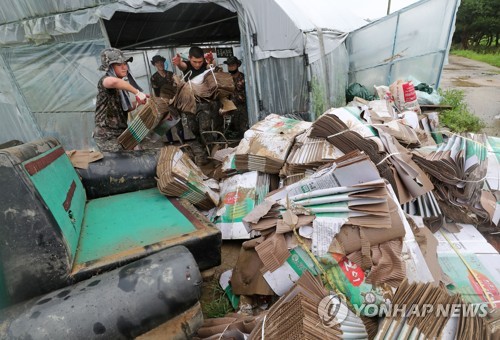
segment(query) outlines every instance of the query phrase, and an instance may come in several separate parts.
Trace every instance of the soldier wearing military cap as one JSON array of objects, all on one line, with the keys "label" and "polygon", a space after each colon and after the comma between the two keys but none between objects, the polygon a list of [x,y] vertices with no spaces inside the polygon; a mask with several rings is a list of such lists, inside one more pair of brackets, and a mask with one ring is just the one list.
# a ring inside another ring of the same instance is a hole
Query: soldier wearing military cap
[{"label": "soldier wearing military cap", "polygon": [[245,79],[244,74],[239,69],[242,63],[243,62],[236,57],[232,56],[227,58],[227,60],[223,63],[228,65],[228,71],[232,76],[235,87],[233,94],[229,98],[237,106],[237,110],[231,112],[231,123],[230,127],[235,133],[237,138],[242,138],[244,133],[248,128],[248,116],[246,106]]},{"label": "soldier wearing military cap", "polygon": [[[127,127],[128,112],[134,110],[137,106],[145,103],[147,98],[129,71],[128,63],[132,61],[132,58],[126,58],[121,50],[114,48],[106,48],[101,53],[101,63],[99,70],[106,72],[104,76],[100,79],[97,86],[98,92],[96,99],[95,122],[95,126],[93,135],[98,147],[102,151],[117,151],[122,149],[117,139],[125,130]],[[129,97],[129,92],[135,96],[135,101]]]},{"label": "soldier wearing military cap", "polygon": [[[156,68],[157,72],[154,73],[151,78],[151,82],[154,94],[156,97],[160,97],[166,99],[167,101],[171,99],[175,96],[177,88],[176,84],[173,77],[174,76],[173,72],[166,70],[166,58],[160,55],[155,55],[151,60],[151,64]],[[178,136],[182,141],[184,138],[183,129],[182,125],[182,121],[178,121],[180,122],[175,126],[178,132]],[[168,130],[166,133],[166,138],[169,143],[173,143],[174,139],[173,138],[172,131]]]}]

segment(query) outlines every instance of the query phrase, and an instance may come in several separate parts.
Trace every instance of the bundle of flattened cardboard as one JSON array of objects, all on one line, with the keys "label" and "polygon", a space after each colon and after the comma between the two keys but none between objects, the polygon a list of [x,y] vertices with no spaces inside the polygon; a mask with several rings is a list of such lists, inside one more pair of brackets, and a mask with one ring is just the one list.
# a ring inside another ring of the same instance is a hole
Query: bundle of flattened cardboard
[{"label": "bundle of flattened cardboard", "polygon": [[214,69],[210,69],[192,79],[184,80],[175,75],[174,79],[177,85],[177,92],[172,102],[172,106],[179,111],[182,112],[194,114],[196,113],[196,101],[205,100],[213,100],[225,98],[234,91],[234,84],[231,74],[224,72],[215,72]]},{"label": "bundle of flattened cardboard", "polygon": [[160,107],[160,103],[156,101],[153,97],[152,99],[148,99],[145,105],[141,107],[137,115],[130,123],[127,128],[117,139],[125,150],[131,150],[136,146],[141,143],[146,136],[156,127],[163,117],[165,112]]},{"label": "bundle of flattened cardboard", "polygon": [[441,202],[449,202],[454,206],[460,207],[465,214],[470,211],[477,215],[480,220],[494,221],[496,199],[490,190],[483,190],[488,169],[487,145],[487,139],[485,135],[477,134],[468,134],[463,136],[453,135],[445,142],[436,147],[429,147],[413,150],[415,161],[433,177],[436,195]]},{"label": "bundle of flattened cardboard", "polygon": [[177,146],[168,146],[161,149],[160,155],[156,170],[158,180],[157,185],[160,192],[167,196],[184,198],[200,209],[205,210],[211,209],[219,203],[219,195],[216,191],[219,184],[215,181],[206,177],[193,161]]},{"label": "bundle of flattened cardboard", "polygon": [[[255,339],[317,339],[368,338],[368,333],[365,326],[360,318],[348,310],[345,305],[341,305],[337,313],[333,315],[328,315],[328,300],[323,300],[328,294],[321,281],[312,276],[309,272],[305,272],[293,287],[274,304],[250,334],[250,338]],[[337,321],[341,317],[346,320]]]},{"label": "bundle of flattened cardboard", "polygon": [[[386,189],[386,183],[380,176],[375,166],[367,156],[358,151],[341,157],[336,163],[321,169],[310,177],[269,194],[266,199],[243,219],[251,231],[259,231],[263,236],[244,243],[231,280],[235,294],[251,295],[256,294],[269,295],[276,294],[280,296],[286,293],[307,270],[314,275],[321,273],[330,284],[329,289],[335,289],[349,298],[352,304],[359,306],[363,304],[363,294],[372,294],[382,299],[382,294],[390,294],[390,287],[396,287],[404,276],[404,267],[401,259],[402,241],[405,231],[400,215],[396,212],[399,208],[393,197]],[[347,267],[356,272],[354,277],[343,270]],[[364,274],[366,270],[370,270],[369,276]]]},{"label": "bundle of flattened cardboard", "polygon": [[382,177],[386,179],[393,187],[401,204],[405,203],[433,189],[433,185],[423,171],[412,159],[410,152],[405,148],[391,135],[380,128],[376,128],[381,124],[374,124],[368,116],[362,115],[362,110],[354,106],[328,110],[314,122],[310,136],[325,138],[336,147],[345,153],[357,150],[364,151],[376,165]]},{"label": "bundle of flattened cardboard", "polygon": [[226,148],[215,151],[213,158],[216,162],[215,167],[213,173],[213,178],[220,180],[236,174],[238,173],[235,167],[234,162],[234,157],[236,148]]},{"label": "bundle of flattened cardboard", "polygon": [[236,169],[240,171],[259,171],[270,174],[278,174],[287,158],[296,136],[304,132],[312,124],[309,122],[300,121],[272,114],[261,121],[254,125],[246,131],[244,137],[236,149],[235,158]]},{"label": "bundle of flattened cardboard", "polygon": [[216,226],[221,230],[223,239],[236,239],[249,238],[249,234],[243,224],[243,218],[257,205],[261,203],[269,191],[270,183],[269,175],[255,171],[251,171],[224,179],[220,183],[220,201],[219,208],[217,212]]},{"label": "bundle of flattened cardboard", "polygon": [[489,191],[495,198],[491,204],[492,205],[486,209],[493,212],[490,215],[492,216],[492,223],[498,226],[500,222],[500,138],[496,137],[488,136],[487,141],[488,165],[486,177],[486,184]]},{"label": "bundle of flattened cardboard", "polygon": [[[498,274],[500,267],[500,254],[481,234],[474,225],[464,224],[457,224],[453,229],[449,224],[432,234],[425,226],[420,216],[411,216],[411,221],[414,221],[414,229],[415,238],[421,247],[427,266],[432,274],[433,280],[426,279],[420,281],[440,283],[446,287],[447,296],[440,291],[439,295],[445,298],[456,299],[454,303],[438,303],[430,298],[424,301],[427,305],[432,304],[432,313],[434,318],[438,317],[442,321],[435,323],[443,326],[442,311],[446,313],[456,308],[457,313],[447,322],[442,330],[441,339],[466,339],[471,338],[471,334],[476,334],[475,338],[486,339],[494,339],[500,335],[500,313],[498,309],[500,305],[500,278]],[[410,295],[417,288],[413,287],[406,291]],[[402,302],[410,305],[411,300],[407,298]],[[398,322],[400,326],[408,320]],[[424,328],[431,325],[420,324]],[[416,272],[421,275],[422,270]],[[398,303],[402,303],[400,297]]]},{"label": "bundle of flattened cardboard", "polygon": [[[318,299],[307,299],[299,293],[306,290],[301,282],[302,278],[312,276],[321,277],[327,289],[347,298],[348,309],[362,315],[364,329],[371,339],[374,335],[369,329],[363,305],[369,302],[381,306],[397,301],[415,305],[453,303],[475,304],[498,291],[498,283],[486,284],[494,281],[491,277],[482,283],[480,275],[464,280],[472,266],[462,263],[467,256],[455,254],[453,265],[443,250],[444,245],[426,228],[411,228],[416,223],[405,215],[400,205],[404,201],[407,213],[419,211],[423,217],[443,221],[443,214],[432,192],[433,185],[407,149],[401,145],[418,146],[419,140],[406,123],[387,117],[381,120],[377,115],[365,118],[356,107],[342,111],[330,110],[313,124],[312,129],[296,135],[280,175],[296,177],[289,181],[284,180],[285,186],[272,192],[240,221],[250,235],[261,235],[243,243],[238,260],[228,283],[235,295],[277,295],[281,297],[255,329],[251,336],[286,334],[293,338],[303,338],[307,335],[324,336],[321,317],[311,306],[311,300],[319,304]],[[458,333],[491,335],[498,331],[498,316],[480,320],[463,316],[459,318],[437,318],[432,325],[429,318],[408,317],[400,319],[389,318],[379,330],[381,337],[390,334],[407,334],[431,337]],[[334,157],[334,163],[327,163],[329,146],[323,143],[327,140],[341,151]],[[250,157],[244,158],[240,150],[239,159],[240,171],[248,171]],[[279,163],[269,163],[259,169],[275,174]],[[332,327],[338,337],[348,336],[338,325]],[[449,285],[447,290],[437,287],[438,282]],[[473,294],[464,294],[472,287],[477,291]],[[462,293],[463,301],[451,294]],[[495,179],[488,181],[488,185],[495,186]],[[265,165],[267,159],[263,157],[260,162]],[[447,230],[435,228],[441,234]],[[409,114],[407,120],[416,118]],[[447,244],[454,237],[448,236]]]},{"label": "bundle of flattened cardboard", "polygon": [[327,163],[331,162],[344,155],[345,154],[332,144],[323,138],[310,138],[311,128],[297,136],[290,152],[283,167],[280,172],[280,177],[285,178],[285,184],[291,184],[303,178],[305,173],[309,170],[314,170]]},{"label": "bundle of flattened cardboard", "polygon": [[[405,309],[405,313],[392,313],[385,318],[377,333],[377,338],[398,339],[418,338],[420,336],[427,339],[441,338],[444,328],[451,317],[450,313],[437,313],[438,306],[455,305],[461,303],[460,296],[447,294],[446,289],[442,287],[437,287],[429,283],[416,283],[410,284],[406,279],[397,289],[392,301],[394,307]],[[408,315],[408,313],[413,307],[418,313]]]}]

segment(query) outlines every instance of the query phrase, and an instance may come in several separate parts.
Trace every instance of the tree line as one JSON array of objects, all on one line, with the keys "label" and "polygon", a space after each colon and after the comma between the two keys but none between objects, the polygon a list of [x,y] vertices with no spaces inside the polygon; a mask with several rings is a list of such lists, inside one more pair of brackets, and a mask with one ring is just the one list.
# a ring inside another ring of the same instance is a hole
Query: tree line
[{"label": "tree line", "polygon": [[499,47],[500,31],[500,0],[462,0],[457,13],[456,23],[456,27],[453,39],[453,44],[461,44],[463,49],[477,49],[482,47],[495,48]]}]

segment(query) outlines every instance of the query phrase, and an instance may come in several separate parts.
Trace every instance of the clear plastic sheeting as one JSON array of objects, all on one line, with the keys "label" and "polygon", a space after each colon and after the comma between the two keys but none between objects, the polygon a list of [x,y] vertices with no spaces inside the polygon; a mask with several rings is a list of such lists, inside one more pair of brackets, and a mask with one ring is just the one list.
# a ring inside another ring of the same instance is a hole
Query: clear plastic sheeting
[{"label": "clear plastic sheeting", "polygon": [[[289,58],[307,54],[310,62],[318,60],[322,54],[329,54],[346,39],[346,33],[365,25],[367,22],[356,15],[355,11],[347,4],[337,1],[313,0],[306,1],[300,0],[253,0],[242,2],[244,10],[249,14],[249,24],[254,38],[254,50],[253,56],[254,60],[269,58]],[[322,32],[324,49],[320,51],[317,32],[318,30]]]},{"label": "clear plastic sheeting", "polygon": [[69,1],[39,0],[34,1],[24,0],[16,0],[14,1],[9,1],[9,4],[0,7],[0,24],[10,23],[30,19],[32,20],[36,18],[47,16],[54,13],[69,12],[82,9],[83,8],[89,8],[108,3],[115,2],[117,0],[73,0]]},{"label": "clear plastic sheeting", "polygon": [[[98,24],[77,34],[66,35],[60,42],[39,46],[33,45],[18,46],[14,48],[1,49],[0,53],[5,64],[5,76],[0,77],[0,88],[11,88],[11,97],[15,99],[16,110],[10,106],[9,118],[11,122],[1,125],[0,130],[3,142],[9,139],[17,139],[24,138],[28,141],[43,136],[53,136],[59,139],[66,149],[83,148],[87,149],[93,146],[92,135],[97,89],[97,82],[104,73],[97,70],[100,64],[99,53],[107,44]],[[17,127],[20,131],[15,133],[11,131]],[[95,40],[82,40],[90,38]]]},{"label": "clear plastic sheeting", "polygon": [[50,136],[57,138],[66,150],[78,149],[85,150],[92,149],[96,147],[92,137],[92,131],[94,127],[94,111],[90,112],[58,112],[54,113],[50,112],[46,113],[35,113],[34,115],[37,123],[45,137]]},{"label": "clear plastic sheeting", "polygon": [[[388,84],[395,79],[411,75],[428,84],[437,83],[449,47],[458,0],[424,0],[356,31],[346,40],[347,32],[362,26],[366,22],[353,14],[348,4],[327,0],[251,0],[74,0],[19,0],[10,6],[3,6],[0,10],[0,113],[7,116],[0,126],[0,143],[14,138],[28,140],[44,136],[56,136],[67,149],[87,149],[93,146],[92,134],[98,80],[104,73],[98,70],[101,50],[110,45],[103,20],[111,19],[117,11],[129,13],[153,13],[164,12],[179,4],[193,4],[192,11],[202,11],[200,3],[214,3],[236,13],[240,32],[241,69],[245,73],[248,114],[251,125],[268,113],[291,114],[314,118],[322,107],[343,106],[346,86],[351,82],[356,81],[368,87],[377,84]],[[159,50],[168,51],[165,55],[169,60],[178,49],[187,47],[183,46],[151,46],[150,50],[123,51],[135,59],[130,65],[132,73],[145,92],[151,93],[150,78],[155,69],[149,64],[153,53]],[[156,35],[141,31],[143,41],[155,41]],[[190,31],[179,30],[178,34],[190,43]],[[129,23],[122,29],[141,29],[135,22]]]},{"label": "clear plastic sheeting", "polygon": [[405,79],[409,76],[413,76],[423,82],[438,87],[443,66],[446,60],[453,33],[456,14],[460,0],[423,0],[415,4],[350,33],[347,42],[348,52],[350,56],[349,77],[349,83],[357,82],[368,88],[373,88],[373,85],[388,85],[398,79]]},{"label": "clear plastic sheeting", "polygon": [[[311,71],[311,78],[313,81],[317,81],[317,85],[320,87],[319,91],[324,97],[325,110],[331,107],[342,107],[345,103],[345,93],[348,81],[349,58],[345,44],[342,44],[325,56],[325,60],[324,64],[320,59],[310,65]],[[312,112],[317,116],[324,112]]]},{"label": "clear plastic sheeting", "polygon": [[260,82],[260,97],[264,108],[266,112],[282,114],[301,113],[308,111],[307,102],[308,95],[307,88],[307,75],[303,60],[300,56],[296,58],[290,58],[282,59],[270,58],[261,60],[256,63],[257,72],[261,75]]},{"label": "clear plastic sheeting", "polygon": [[188,1],[176,0],[77,0],[70,1],[64,0],[17,0],[9,6],[2,6],[0,10],[0,45],[7,45],[30,42],[34,42],[38,44],[49,42],[56,36],[79,32],[87,26],[98,23],[100,19],[110,19],[116,11],[140,13],[162,12],[180,3],[203,3],[214,2],[230,10],[235,11],[230,2],[236,0],[192,0]]},{"label": "clear plastic sheeting", "polygon": [[96,94],[96,85],[100,75],[97,69],[99,65],[96,57],[105,46],[104,40],[98,43],[93,42],[65,44],[55,44],[50,46],[28,47],[19,48],[3,54],[11,70],[18,87],[23,94],[30,110],[35,113],[54,112],[93,111],[95,107],[93,100]]},{"label": "clear plastic sheeting", "polygon": [[0,54],[0,115],[2,122],[0,125],[0,143],[4,143],[11,140],[30,141],[34,139],[40,138],[42,134],[29,110],[25,107],[27,106],[19,105],[23,100],[16,88],[7,80],[10,79],[8,68],[4,61],[4,59]]}]

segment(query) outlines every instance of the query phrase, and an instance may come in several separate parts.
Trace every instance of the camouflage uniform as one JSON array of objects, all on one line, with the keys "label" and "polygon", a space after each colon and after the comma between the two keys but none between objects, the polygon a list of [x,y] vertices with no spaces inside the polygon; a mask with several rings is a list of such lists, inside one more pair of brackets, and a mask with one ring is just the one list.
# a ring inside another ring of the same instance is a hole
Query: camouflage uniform
[{"label": "camouflage uniform", "polygon": [[[173,77],[174,73],[170,71],[166,71],[166,77],[161,76],[159,72],[155,72],[151,78],[151,82],[155,96],[158,97],[165,98],[169,100],[173,98],[176,95],[177,87]],[[175,125],[175,127],[178,133],[178,137],[180,138],[182,143],[184,139],[183,127],[182,126],[182,121],[179,121],[179,123]],[[168,130],[165,134],[167,139],[169,143],[173,143],[174,139],[172,134],[172,130]]]},{"label": "camouflage uniform", "polygon": [[[187,125],[195,137],[195,140],[189,142],[190,145],[194,154],[195,161],[198,165],[202,165],[208,162],[207,158],[208,154],[206,147],[207,143],[211,143],[217,139],[217,136],[213,134],[202,134],[202,132],[215,131],[222,131],[223,123],[223,117],[219,115],[220,102],[211,100],[209,101],[201,101],[196,103],[196,114],[185,113],[187,120]],[[207,62],[203,62],[202,66],[196,71],[189,61],[186,61],[187,69],[183,73],[184,77],[189,74],[188,79],[192,79],[206,71],[208,66]]]},{"label": "camouflage uniform", "polygon": [[246,106],[245,82],[245,78],[243,72],[238,72],[233,78],[234,83],[235,87],[234,93],[229,97],[238,109],[232,112],[231,121],[231,129],[236,133],[237,137],[243,137],[243,135],[248,128],[248,116]]},{"label": "camouflage uniform", "polygon": [[197,138],[189,143],[195,155],[195,159],[196,163],[202,164],[206,163],[208,154],[205,145],[218,139],[215,134],[202,134],[202,132],[215,131],[213,130],[220,131],[219,126],[223,126],[222,117],[218,114],[220,105],[218,101],[203,101],[196,104],[196,114],[185,113],[189,129]]},{"label": "camouflage uniform", "polygon": [[[128,113],[123,110],[119,93],[117,89],[108,89],[104,87],[103,80],[109,75],[105,75],[98,81],[98,92],[96,100],[95,121],[95,127],[93,133],[94,140],[101,151],[115,151],[124,150],[116,139],[127,129],[127,123]],[[113,63],[127,63],[133,61],[132,57],[126,58],[121,50],[114,48],[106,48],[100,53],[101,63],[99,70],[104,71],[108,71],[110,67]]]},{"label": "camouflage uniform", "polygon": [[173,77],[174,73],[170,71],[166,71],[166,76],[162,77],[158,72],[154,73],[152,77],[151,76],[151,81],[153,89],[155,96],[170,99],[174,97],[176,93],[176,86]]},{"label": "camouflage uniform", "polygon": [[100,151],[114,151],[123,150],[117,139],[125,130],[127,127],[127,112],[123,111],[118,92],[116,89],[108,89],[104,87],[103,80],[108,76],[103,76],[98,83],[98,92],[96,102],[95,121],[94,138]]}]

